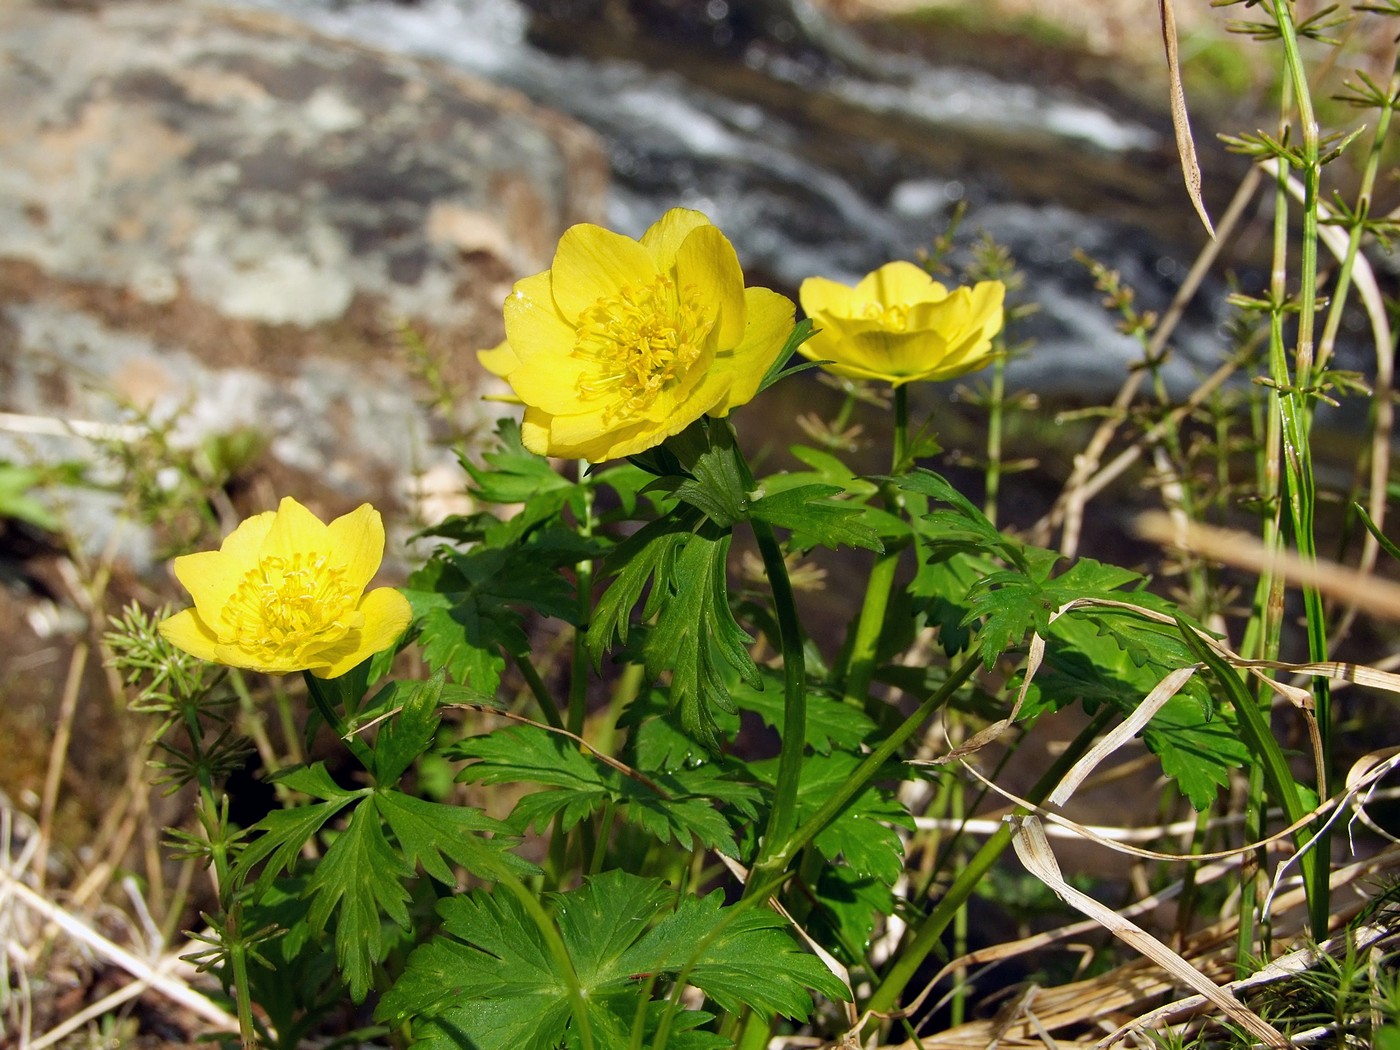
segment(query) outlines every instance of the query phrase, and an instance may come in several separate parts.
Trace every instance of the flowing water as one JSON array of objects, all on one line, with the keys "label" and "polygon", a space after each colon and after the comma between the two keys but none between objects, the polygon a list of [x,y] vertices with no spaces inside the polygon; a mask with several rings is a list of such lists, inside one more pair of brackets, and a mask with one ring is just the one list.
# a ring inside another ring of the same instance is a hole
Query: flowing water
[{"label": "flowing water", "polygon": [[[636,236],[667,207],[685,205],[705,211],[732,239],[750,279],[790,292],[808,274],[850,280],[890,259],[912,257],[943,229],[954,205],[966,201],[965,241],[983,231],[1010,248],[1029,278],[1024,297],[1040,304],[1040,311],[1017,335],[1034,340],[1034,350],[1012,364],[1010,381],[1045,395],[1100,397],[1117,386],[1139,349],[1116,329],[1072,253],[1077,247],[1119,270],[1149,308],[1164,305],[1204,237],[1191,214],[1175,163],[1170,130],[1159,117],[1145,122],[1068,88],[1046,88],[966,67],[935,67],[909,55],[873,49],[796,0],[787,5],[797,22],[745,41],[733,39],[728,0],[710,0],[691,41],[625,38],[598,18],[534,13],[514,0],[426,0],[413,4],[324,0],[243,0],[302,18],[324,31],[382,48],[431,57],[515,89],[594,128],[606,145],[614,176],[607,220],[614,229]],[[1177,390],[1189,389],[1219,353],[1215,306],[1192,312],[1177,340],[1182,352],[1167,376]]]}]

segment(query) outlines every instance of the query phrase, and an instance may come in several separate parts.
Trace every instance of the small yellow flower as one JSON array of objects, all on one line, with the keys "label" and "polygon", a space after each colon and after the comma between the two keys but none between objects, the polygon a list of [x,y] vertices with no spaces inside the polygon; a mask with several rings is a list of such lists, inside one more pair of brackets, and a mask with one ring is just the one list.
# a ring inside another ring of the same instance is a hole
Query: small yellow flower
[{"label": "small yellow flower", "polygon": [[407,598],[388,586],[363,593],[381,564],[386,536],[380,514],[367,503],[327,525],[293,498],[283,498],[277,512],[265,512],[245,520],[227,537],[218,551],[201,552],[174,559],[174,573],[194,599],[194,607],[169,616],[158,626],[163,637],[172,644],[204,660],[276,675],[306,669],[319,678],[340,677],[371,655],[392,646],[407,628],[411,613]]},{"label": "small yellow flower", "polygon": [[637,241],[590,224],[576,225],[562,235],[550,270],[518,281],[505,304],[506,342],[478,355],[486,369],[505,378],[525,407],[521,438],[527,448],[539,454],[601,461],[642,452],[684,429],[702,415],[722,416],[751,399],[792,329],[795,309],[790,300],[767,289],[744,287],[742,272],[730,241],[699,212],[672,208]]},{"label": "small yellow flower", "polygon": [[896,261],[869,274],[853,287],[820,277],[806,278],[799,290],[802,307],[819,331],[799,348],[808,359],[830,361],[827,370],[850,378],[886,381],[896,386],[915,380],[948,380],[985,366],[991,360],[991,341],[1003,325],[1004,284],[989,280],[950,291],[915,264]]}]

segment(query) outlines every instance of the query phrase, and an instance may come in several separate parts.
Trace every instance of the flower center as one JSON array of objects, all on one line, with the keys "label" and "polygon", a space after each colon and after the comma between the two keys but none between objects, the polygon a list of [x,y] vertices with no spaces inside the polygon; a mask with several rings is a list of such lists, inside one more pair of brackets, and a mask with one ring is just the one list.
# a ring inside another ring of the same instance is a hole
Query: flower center
[{"label": "flower center", "polygon": [[314,637],[323,642],[333,642],[349,630],[355,599],[345,581],[343,567],[328,564],[325,556],[297,554],[289,558],[268,555],[246,574],[222,612],[223,624],[238,643],[272,651],[303,643]]},{"label": "flower center", "polygon": [[865,318],[877,321],[883,329],[895,332],[902,332],[907,329],[909,309],[905,304],[894,304],[888,305],[876,302],[870,302],[864,305],[862,313]]},{"label": "flower center", "polygon": [[604,422],[645,412],[665,388],[683,380],[702,353],[713,321],[705,318],[694,290],[688,287],[678,292],[670,275],[662,275],[641,288],[626,285],[616,295],[599,298],[579,317],[573,356],[593,363],[594,370],[580,378],[575,387],[581,400],[609,399],[604,412]]}]

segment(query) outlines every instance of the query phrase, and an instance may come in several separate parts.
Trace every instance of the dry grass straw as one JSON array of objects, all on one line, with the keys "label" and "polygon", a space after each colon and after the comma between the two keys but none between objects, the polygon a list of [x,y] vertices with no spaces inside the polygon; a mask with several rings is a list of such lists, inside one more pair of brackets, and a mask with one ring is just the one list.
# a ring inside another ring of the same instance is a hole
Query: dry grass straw
[{"label": "dry grass straw", "polygon": [[[237,1020],[193,985],[194,967],[178,958],[190,946],[168,951],[148,914],[132,880],[125,880],[133,914],[124,915],[122,924],[146,943],[138,950],[122,946],[95,926],[96,905],[81,912],[56,900],[54,894],[34,887],[43,885],[35,869],[41,841],[39,826],[0,796],[0,944],[5,945],[0,961],[0,1012],[8,1045],[21,1050],[45,1050],[142,995],[158,995],[171,1008],[200,1022],[209,1031],[236,1031]],[[61,967],[80,972],[116,968],[132,979],[113,992],[56,1021],[43,1031],[35,1031],[36,1019],[53,1012],[39,998],[56,994],[55,972]]]},{"label": "dry grass straw", "polygon": [[[1173,854],[1138,846],[1127,840],[1162,841],[1196,827],[1165,825],[1155,828],[1088,828],[1058,813],[1081,786],[1117,776],[1100,768],[1134,738],[1148,715],[1128,720],[1102,738],[1049,795],[1051,808],[1038,807],[966,768],[989,789],[1031,815],[1013,820],[1013,846],[1024,867],[1087,919],[1053,931],[983,949],[949,962],[905,1010],[916,1014],[937,985],[951,976],[960,982],[1016,957],[1104,929],[1142,956],[1103,975],[1053,988],[1029,987],[994,1016],[899,1045],[900,1050],[932,1048],[1105,1047],[1121,1041],[1154,1046],[1143,1033],[1160,1030],[1164,1025],[1228,1019],[1263,1046],[1285,1047],[1293,1044],[1235,994],[1292,977],[1353,944],[1371,948],[1400,941],[1400,931],[1373,923],[1312,948],[1300,940],[1306,924],[1306,894],[1289,879],[1298,854],[1290,845],[1293,832],[1322,820],[1329,827],[1345,816],[1392,841],[1382,852],[1335,869],[1329,878],[1334,891],[1400,872],[1400,846],[1366,814],[1366,804],[1379,793],[1381,783],[1400,766],[1400,749],[1392,748],[1359,758],[1348,773],[1345,789],[1296,822],[1264,839],[1212,853]],[[1276,943],[1288,946],[1251,977],[1236,980],[1239,917],[1227,917],[1171,946],[1131,920],[1154,914],[1182,892],[1184,880],[1114,911],[1070,885],[1060,872],[1047,830],[1147,860],[1194,865],[1194,886],[1234,876],[1244,862],[1265,853],[1279,857],[1264,906]],[[1311,712],[1298,700],[1303,691],[1268,676],[1271,671],[1367,685],[1400,695],[1400,676],[1378,668],[1339,663],[1303,664],[1245,660],[1215,638],[1200,635],[1229,664],[1257,678],[1307,720]],[[1138,708],[1151,714],[1202,668],[1193,665],[1166,676]],[[1348,902],[1334,906],[1330,928],[1336,932],[1368,903],[1359,889]],[[1068,603],[1055,618],[1089,605],[1112,605],[1155,620],[1171,622],[1148,609],[1088,600]],[[1034,636],[1027,665],[1027,681],[1037,672],[1044,641]],[[969,747],[949,747],[948,757],[967,758]],[[1159,530],[1176,524],[1159,518],[1149,523]],[[1352,597],[1362,581],[1345,578]],[[1359,598],[1374,610],[1373,594],[1365,591]],[[987,734],[978,734],[982,747],[991,741]]]}]

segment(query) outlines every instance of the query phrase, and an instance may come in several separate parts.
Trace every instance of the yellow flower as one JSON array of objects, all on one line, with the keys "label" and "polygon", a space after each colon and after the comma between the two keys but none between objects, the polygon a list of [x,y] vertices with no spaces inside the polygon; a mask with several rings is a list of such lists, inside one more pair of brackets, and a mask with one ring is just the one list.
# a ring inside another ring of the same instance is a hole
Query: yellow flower
[{"label": "yellow flower", "polygon": [[1005,286],[1000,281],[986,281],[949,291],[921,268],[909,262],[892,262],[869,274],[853,287],[824,278],[807,278],[798,292],[804,311],[820,330],[799,348],[808,359],[830,361],[826,369],[848,378],[882,380],[897,386],[916,380],[948,380],[979,368],[990,362],[992,337],[1002,328]]},{"label": "yellow flower", "polygon": [[732,244],[700,212],[672,208],[637,241],[590,224],[575,225],[562,236],[550,270],[518,281],[505,304],[506,343],[478,355],[486,369],[505,378],[526,407],[522,424],[522,442],[535,453],[599,461],[635,454],[658,444],[705,414],[721,417],[751,399],[793,327],[794,305],[786,298],[764,288],[746,288]]},{"label": "yellow flower", "polygon": [[202,659],[275,675],[305,669],[320,678],[340,677],[371,655],[395,644],[410,622],[410,604],[400,592],[386,587],[363,593],[382,561],[385,539],[381,515],[367,503],[327,525],[291,497],[284,498],[276,512],[265,512],[245,520],[227,537],[218,551],[201,552],[174,559],[174,573],[194,599],[194,607],[169,616],[158,626],[165,640]]}]

